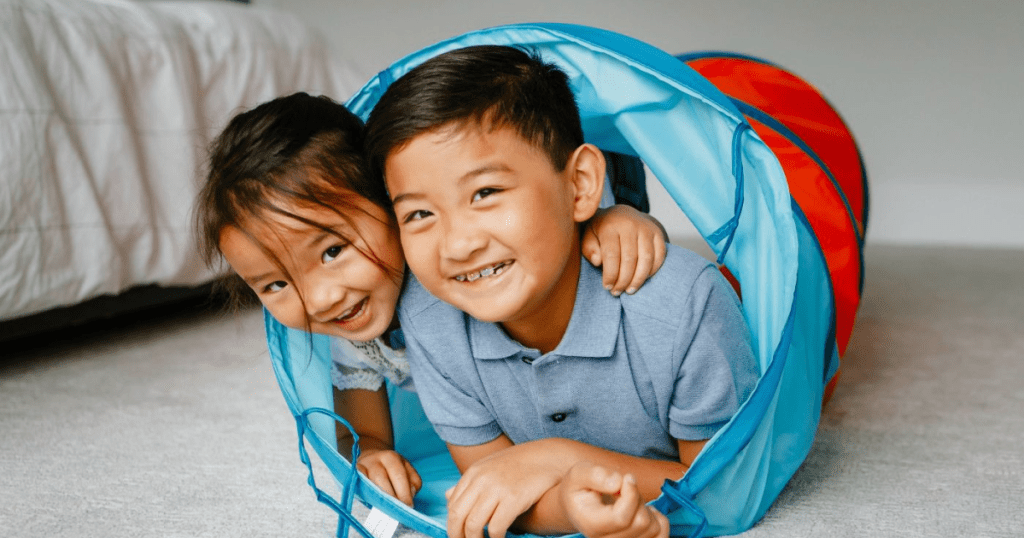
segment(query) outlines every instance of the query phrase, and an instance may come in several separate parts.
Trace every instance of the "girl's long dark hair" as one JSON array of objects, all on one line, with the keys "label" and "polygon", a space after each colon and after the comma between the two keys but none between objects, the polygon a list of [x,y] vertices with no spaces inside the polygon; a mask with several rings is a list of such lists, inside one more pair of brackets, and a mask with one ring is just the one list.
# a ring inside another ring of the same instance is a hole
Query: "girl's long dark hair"
[{"label": "girl's long dark hair", "polygon": [[[284,270],[283,265],[247,227],[247,223],[261,220],[261,216],[274,213],[286,216],[306,225],[327,231],[354,243],[338,231],[284,209],[286,204],[295,207],[321,207],[333,211],[352,224],[350,216],[354,211],[363,211],[355,202],[359,196],[382,208],[390,220],[384,223],[394,230],[392,211],[383,182],[372,180],[363,153],[363,122],[342,105],[326,97],[298,93],[275,99],[235,116],[212,144],[206,180],[198,196],[194,211],[195,232],[203,258],[210,267],[222,266],[219,244],[221,233],[226,227],[233,227],[246,234]],[[230,273],[219,281],[235,305],[257,302],[255,295],[237,275]],[[375,252],[362,252],[400,281],[401,274],[383,264]]]}]

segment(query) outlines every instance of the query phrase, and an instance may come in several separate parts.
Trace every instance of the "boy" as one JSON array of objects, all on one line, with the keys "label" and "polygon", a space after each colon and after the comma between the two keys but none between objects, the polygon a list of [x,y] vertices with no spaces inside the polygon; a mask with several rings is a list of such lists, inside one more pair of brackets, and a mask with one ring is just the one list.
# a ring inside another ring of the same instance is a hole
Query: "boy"
[{"label": "boy", "polygon": [[734,292],[714,266],[697,255],[671,246],[661,270],[633,295],[611,296],[602,289],[600,273],[581,261],[579,226],[598,209],[606,163],[599,149],[584,142],[578,111],[565,74],[534,56],[510,47],[484,46],[456,50],[431,59],[396,81],[381,99],[367,123],[367,147],[371,168],[386,181],[399,225],[402,246],[411,273],[398,308],[412,370],[424,408],[464,476],[449,493],[448,532],[453,538],[489,536],[501,538],[509,527],[538,534],[581,532],[589,536],[668,536],[667,520],[644,503],[658,496],[665,478],[678,479],[718,428],[728,420],[752,390],[758,376],[748,332]]}]

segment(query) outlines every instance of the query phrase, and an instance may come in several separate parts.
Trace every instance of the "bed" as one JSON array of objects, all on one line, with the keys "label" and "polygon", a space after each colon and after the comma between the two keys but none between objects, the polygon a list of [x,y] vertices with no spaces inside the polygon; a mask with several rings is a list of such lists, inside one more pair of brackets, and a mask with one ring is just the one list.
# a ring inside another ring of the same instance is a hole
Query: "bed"
[{"label": "bed", "polygon": [[363,78],[348,60],[331,51],[325,40],[290,14],[229,2],[136,2],[125,0],[0,0],[0,181],[0,341],[54,325],[45,314],[59,311],[60,323],[74,323],[96,312],[79,306],[100,304],[100,311],[139,303],[148,304],[203,287],[216,277],[200,260],[191,231],[191,205],[198,187],[209,142],[233,114],[274,97],[300,90],[344,100],[358,88]]}]

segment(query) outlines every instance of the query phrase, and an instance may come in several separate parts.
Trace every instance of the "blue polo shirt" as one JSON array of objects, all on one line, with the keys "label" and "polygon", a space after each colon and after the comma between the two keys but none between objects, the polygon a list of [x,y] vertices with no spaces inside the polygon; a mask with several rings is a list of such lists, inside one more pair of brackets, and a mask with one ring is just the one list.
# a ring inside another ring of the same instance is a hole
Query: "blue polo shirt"
[{"label": "blue polo shirt", "polygon": [[748,329],[733,290],[712,263],[694,253],[669,244],[664,266],[635,294],[615,297],[603,288],[600,270],[582,261],[575,306],[565,334],[556,349],[544,355],[511,339],[497,324],[480,321],[431,296],[411,274],[398,307],[412,373],[424,410],[441,438],[454,445],[479,445],[504,433],[515,443],[550,437],[568,438],[623,453],[649,458],[678,460],[677,440],[706,440],[729,420],[754,387],[759,375]]}]

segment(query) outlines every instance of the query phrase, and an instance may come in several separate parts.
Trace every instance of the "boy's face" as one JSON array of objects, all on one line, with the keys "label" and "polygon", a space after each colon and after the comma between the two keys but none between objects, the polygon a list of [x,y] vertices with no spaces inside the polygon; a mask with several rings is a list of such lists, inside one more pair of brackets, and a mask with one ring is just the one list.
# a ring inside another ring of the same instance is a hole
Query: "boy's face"
[{"label": "boy's face", "polygon": [[385,174],[399,224],[401,242],[409,268],[433,295],[481,320],[500,323],[536,319],[549,311],[554,301],[575,298],[579,257],[577,222],[573,207],[576,190],[569,165],[564,172],[556,171],[547,156],[508,127],[490,129],[475,122],[457,129],[443,128],[419,135],[389,155],[385,164]]},{"label": "boy's face", "polygon": [[391,326],[400,291],[404,260],[388,214],[367,200],[356,196],[353,210],[346,212],[348,220],[325,207],[304,207],[293,204],[280,204],[281,209],[337,231],[352,241],[276,213],[265,212],[245,225],[262,246],[236,227],[227,227],[221,233],[219,245],[222,253],[233,270],[254,290],[265,307],[277,320],[288,327],[360,341],[367,341],[381,335]]}]

